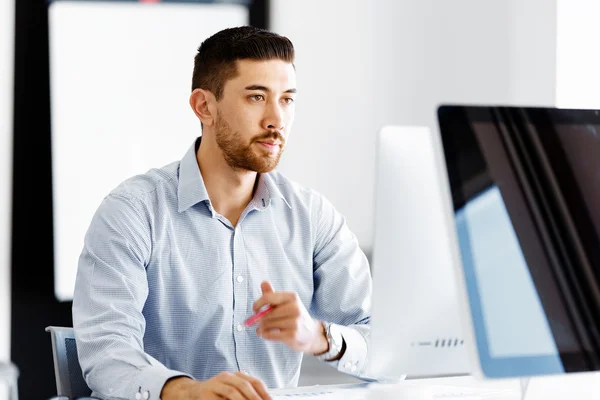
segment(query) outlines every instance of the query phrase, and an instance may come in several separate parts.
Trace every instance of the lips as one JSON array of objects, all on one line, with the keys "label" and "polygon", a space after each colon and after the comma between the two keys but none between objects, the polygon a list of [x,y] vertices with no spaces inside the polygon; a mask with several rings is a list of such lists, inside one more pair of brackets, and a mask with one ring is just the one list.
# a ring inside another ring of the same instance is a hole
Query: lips
[{"label": "lips", "polygon": [[275,151],[279,146],[279,144],[275,142],[264,142],[260,141],[258,143],[260,144],[264,147],[271,151]]}]

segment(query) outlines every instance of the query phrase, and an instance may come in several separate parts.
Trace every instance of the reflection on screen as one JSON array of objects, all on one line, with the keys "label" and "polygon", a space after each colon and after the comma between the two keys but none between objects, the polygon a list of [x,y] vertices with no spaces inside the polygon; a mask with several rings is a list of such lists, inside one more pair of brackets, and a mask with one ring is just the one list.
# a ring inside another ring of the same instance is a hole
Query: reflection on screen
[{"label": "reflection on screen", "polygon": [[462,247],[466,246],[470,248],[472,265],[469,266],[477,276],[476,283],[481,299],[482,315],[491,357],[503,357],[553,355],[559,360],[558,352],[547,320],[499,190],[496,185],[471,200],[455,214],[459,238]]},{"label": "reflection on screen", "polygon": [[503,377],[600,370],[600,239],[599,185],[600,181],[600,110],[565,110],[550,108],[449,106],[440,110],[440,123],[455,214],[464,275],[480,363],[485,376]]},{"label": "reflection on screen", "polygon": [[598,207],[600,200],[600,156],[600,126],[589,124],[582,124],[578,125],[572,124],[560,124],[556,126],[557,136],[570,166],[588,212],[589,216],[598,236],[600,236],[600,207]]}]

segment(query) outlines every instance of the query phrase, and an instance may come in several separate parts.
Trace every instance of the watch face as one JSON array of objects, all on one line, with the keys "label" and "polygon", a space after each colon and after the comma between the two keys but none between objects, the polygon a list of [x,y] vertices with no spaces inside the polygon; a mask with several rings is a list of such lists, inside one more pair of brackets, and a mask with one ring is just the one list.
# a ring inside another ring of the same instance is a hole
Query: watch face
[{"label": "watch face", "polygon": [[337,344],[341,345],[341,340],[342,338],[341,333],[339,329],[335,324],[331,324],[329,328],[329,332],[332,338],[336,343]]},{"label": "watch face", "polygon": [[337,354],[341,348],[342,344],[342,337],[341,333],[336,325],[332,324],[331,324],[328,331],[329,335],[328,341],[330,342],[330,348],[334,351],[334,355],[338,355]]},{"label": "watch face", "polygon": [[334,324],[327,323],[323,323],[326,333],[326,337],[328,342],[329,348],[327,352],[317,357],[318,359],[323,360],[327,360],[334,357],[338,355],[342,345],[342,338],[341,334],[338,329]]}]

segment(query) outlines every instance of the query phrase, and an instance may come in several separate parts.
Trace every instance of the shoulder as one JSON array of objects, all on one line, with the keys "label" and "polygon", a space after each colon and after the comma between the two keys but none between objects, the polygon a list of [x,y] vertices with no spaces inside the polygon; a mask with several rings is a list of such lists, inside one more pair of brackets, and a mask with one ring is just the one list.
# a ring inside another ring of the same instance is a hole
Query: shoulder
[{"label": "shoulder", "polygon": [[312,208],[320,206],[325,201],[327,201],[322,194],[315,190],[304,186],[290,179],[280,172],[274,171],[269,174],[271,181],[279,190],[286,201],[288,201],[291,207]]},{"label": "shoulder", "polygon": [[168,207],[177,197],[179,162],[174,162],[164,167],[152,169],[145,173],[131,177],[122,182],[105,197],[96,211],[96,217],[124,224],[131,223],[133,219],[140,221],[148,221],[148,218],[157,213],[160,208]]},{"label": "shoulder", "polygon": [[303,216],[310,219],[312,223],[316,223],[320,226],[329,225],[333,226],[344,222],[345,218],[339,213],[331,202],[321,193],[314,189],[303,186],[278,172],[269,173],[271,180],[277,187],[290,206],[290,211],[299,216]]},{"label": "shoulder", "polygon": [[149,198],[155,196],[157,192],[166,193],[171,193],[176,194],[178,184],[179,160],[160,168],[154,168],[143,174],[134,176],[124,181],[109,193],[108,197],[117,197],[126,199],[133,203],[141,201],[144,202]]}]

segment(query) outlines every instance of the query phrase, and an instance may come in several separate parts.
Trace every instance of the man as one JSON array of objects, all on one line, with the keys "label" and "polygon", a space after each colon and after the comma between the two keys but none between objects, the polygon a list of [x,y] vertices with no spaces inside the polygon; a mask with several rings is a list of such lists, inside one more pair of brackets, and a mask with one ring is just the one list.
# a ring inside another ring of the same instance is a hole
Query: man
[{"label": "man", "polygon": [[[312,354],[344,372],[360,377],[365,372],[369,329],[371,280],[367,261],[342,217],[322,195],[300,186],[274,171],[285,146],[294,118],[296,87],[293,46],[287,38],[249,26],[222,30],[202,43],[196,55],[190,104],[202,125],[202,136],[196,140],[182,160],[125,181],[104,199],[91,223],[79,263],[73,306],[73,318],[80,361],[88,386],[101,398],[154,399],[270,399],[266,387],[288,387],[297,385],[303,353]],[[245,319],[270,305],[269,311],[252,327],[244,326]]]}]

